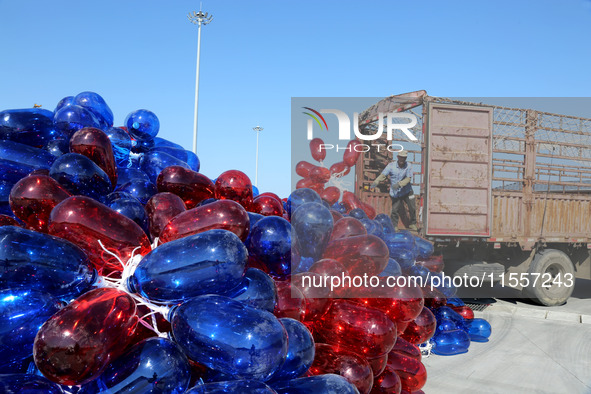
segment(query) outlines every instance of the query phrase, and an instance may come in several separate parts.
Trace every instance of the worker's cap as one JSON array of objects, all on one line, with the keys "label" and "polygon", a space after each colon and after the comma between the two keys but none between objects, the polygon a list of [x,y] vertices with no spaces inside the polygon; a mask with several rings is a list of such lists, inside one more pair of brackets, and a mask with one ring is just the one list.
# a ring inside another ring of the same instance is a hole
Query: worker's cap
[{"label": "worker's cap", "polygon": [[408,152],[406,150],[403,150],[399,151],[397,155],[399,156],[397,157],[402,157],[406,158],[408,156]]}]

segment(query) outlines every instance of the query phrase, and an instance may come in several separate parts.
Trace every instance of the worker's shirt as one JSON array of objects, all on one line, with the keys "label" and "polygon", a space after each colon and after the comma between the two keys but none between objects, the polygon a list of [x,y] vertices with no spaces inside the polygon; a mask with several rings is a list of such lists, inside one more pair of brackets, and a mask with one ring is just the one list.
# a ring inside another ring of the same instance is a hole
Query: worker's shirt
[{"label": "worker's shirt", "polygon": [[407,163],[406,162],[404,168],[399,168],[397,160],[388,164],[384,169],[381,174],[385,176],[389,176],[391,185],[390,190],[390,196],[394,198],[402,197],[407,195],[411,193],[412,189],[411,183],[409,183],[395,191],[392,186],[399,182],[408,176],[412,181],[412,166]]}]

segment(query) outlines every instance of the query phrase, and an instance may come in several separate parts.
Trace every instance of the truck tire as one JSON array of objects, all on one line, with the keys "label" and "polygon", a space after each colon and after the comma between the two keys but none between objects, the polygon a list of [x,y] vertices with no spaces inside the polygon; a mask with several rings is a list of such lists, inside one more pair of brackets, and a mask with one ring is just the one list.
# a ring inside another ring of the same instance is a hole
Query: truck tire
[{"label": "truck tire", "polygon": [[447,275],[463,277],[465,275],[470,278],[470,277],[474,276],[480,279],[483,278],[485,282],[490,282],[491,277],[493,283],[499,282],[505,271],[505,267],[499,263],[491,263],[479,262],[471,260],[463,260],[461,261],[447,261],[445,264],[444,271]]},{"label": "truck tire", "polygon": [[[505,271],[505,267],[501,264],[497,263],[476,263],[474,264],[467,264],[461,267],[454,272],[453,276],[458,276],[462,277],[465,275],[470,278],[471,277],[476,277],[480,279],[484,278],[484,282],[490,282],[495,283],[500,281]],[[492,281],[490,280],[492,277]]]},{"label": "truck tire", "polygon": [[[546,249],[536,254],[528,269],[530,286],[523,288],[523,294],[535,302],[545,306],[555,306],[564,304],[571,295],[574,289],[575,269],[570,259],[564,252],[553,249]],[[572,286],[565,286],[565,275],[571,274]],[[534,286],[532,285],[538,273],[540,275]]]}]

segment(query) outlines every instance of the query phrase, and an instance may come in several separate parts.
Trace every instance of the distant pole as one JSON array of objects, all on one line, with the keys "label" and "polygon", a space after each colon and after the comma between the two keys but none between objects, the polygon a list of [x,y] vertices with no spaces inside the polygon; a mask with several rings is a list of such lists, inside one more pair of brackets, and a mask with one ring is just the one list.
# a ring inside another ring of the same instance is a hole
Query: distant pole
[{"label": "distant pole", "polygon": [[260,131],[264,130],[261,126],[257,126],[253,128],[254,132],[255,130],[257,135],[256,150],[256,155],[255,174],[255,187],[259,188],[258,187],[258,166],[259,146],[259,135]]},{"label": "distant pole", "polygon": [[188,18],[191,23],[198,25],[198,40],[197,51],[196,72],[195,95],[194,117],[193,138],[193,152],[197,155],[197,135],[198,113],[199,80],[200,56],[201,28],[201,26],[209,24],[212,20],[213,16],[207,13],[203,13],[200,9],[199,13],[194,11],[188,14]]}]

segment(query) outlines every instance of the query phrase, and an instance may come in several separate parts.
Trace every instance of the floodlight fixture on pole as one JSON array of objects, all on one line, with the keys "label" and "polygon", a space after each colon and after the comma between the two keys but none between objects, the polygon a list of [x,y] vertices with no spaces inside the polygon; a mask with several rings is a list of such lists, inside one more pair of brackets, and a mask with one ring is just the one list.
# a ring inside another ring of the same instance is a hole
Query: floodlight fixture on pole
[{"label": "floodlight fixture on pole", "polygon": [[259,135],[260,131],[264,130],[264,128],[259,126],[255,126],[257,127],[253,127],[253,129],[256,133],[257,135],[256,150],[256,154],[255,173],[255,187],[259,188],[258,187],[258,159],[259,153],[258,155],[259,149]]},{"label": "floodlight fixture on pole", "polygon": [[200,9],[199,13],[194,11],[188,14],[188,18],[191,23],[198,25],[198,41],[197,50],[196,73],[195,96],[194,118],[193,137],[193,152],[197,155],[197,133],[198,111],[199,82],[200,54],[201,30],[201,26],[209,24],[213,20],[213,16],[207,13],[203,13]]}]

